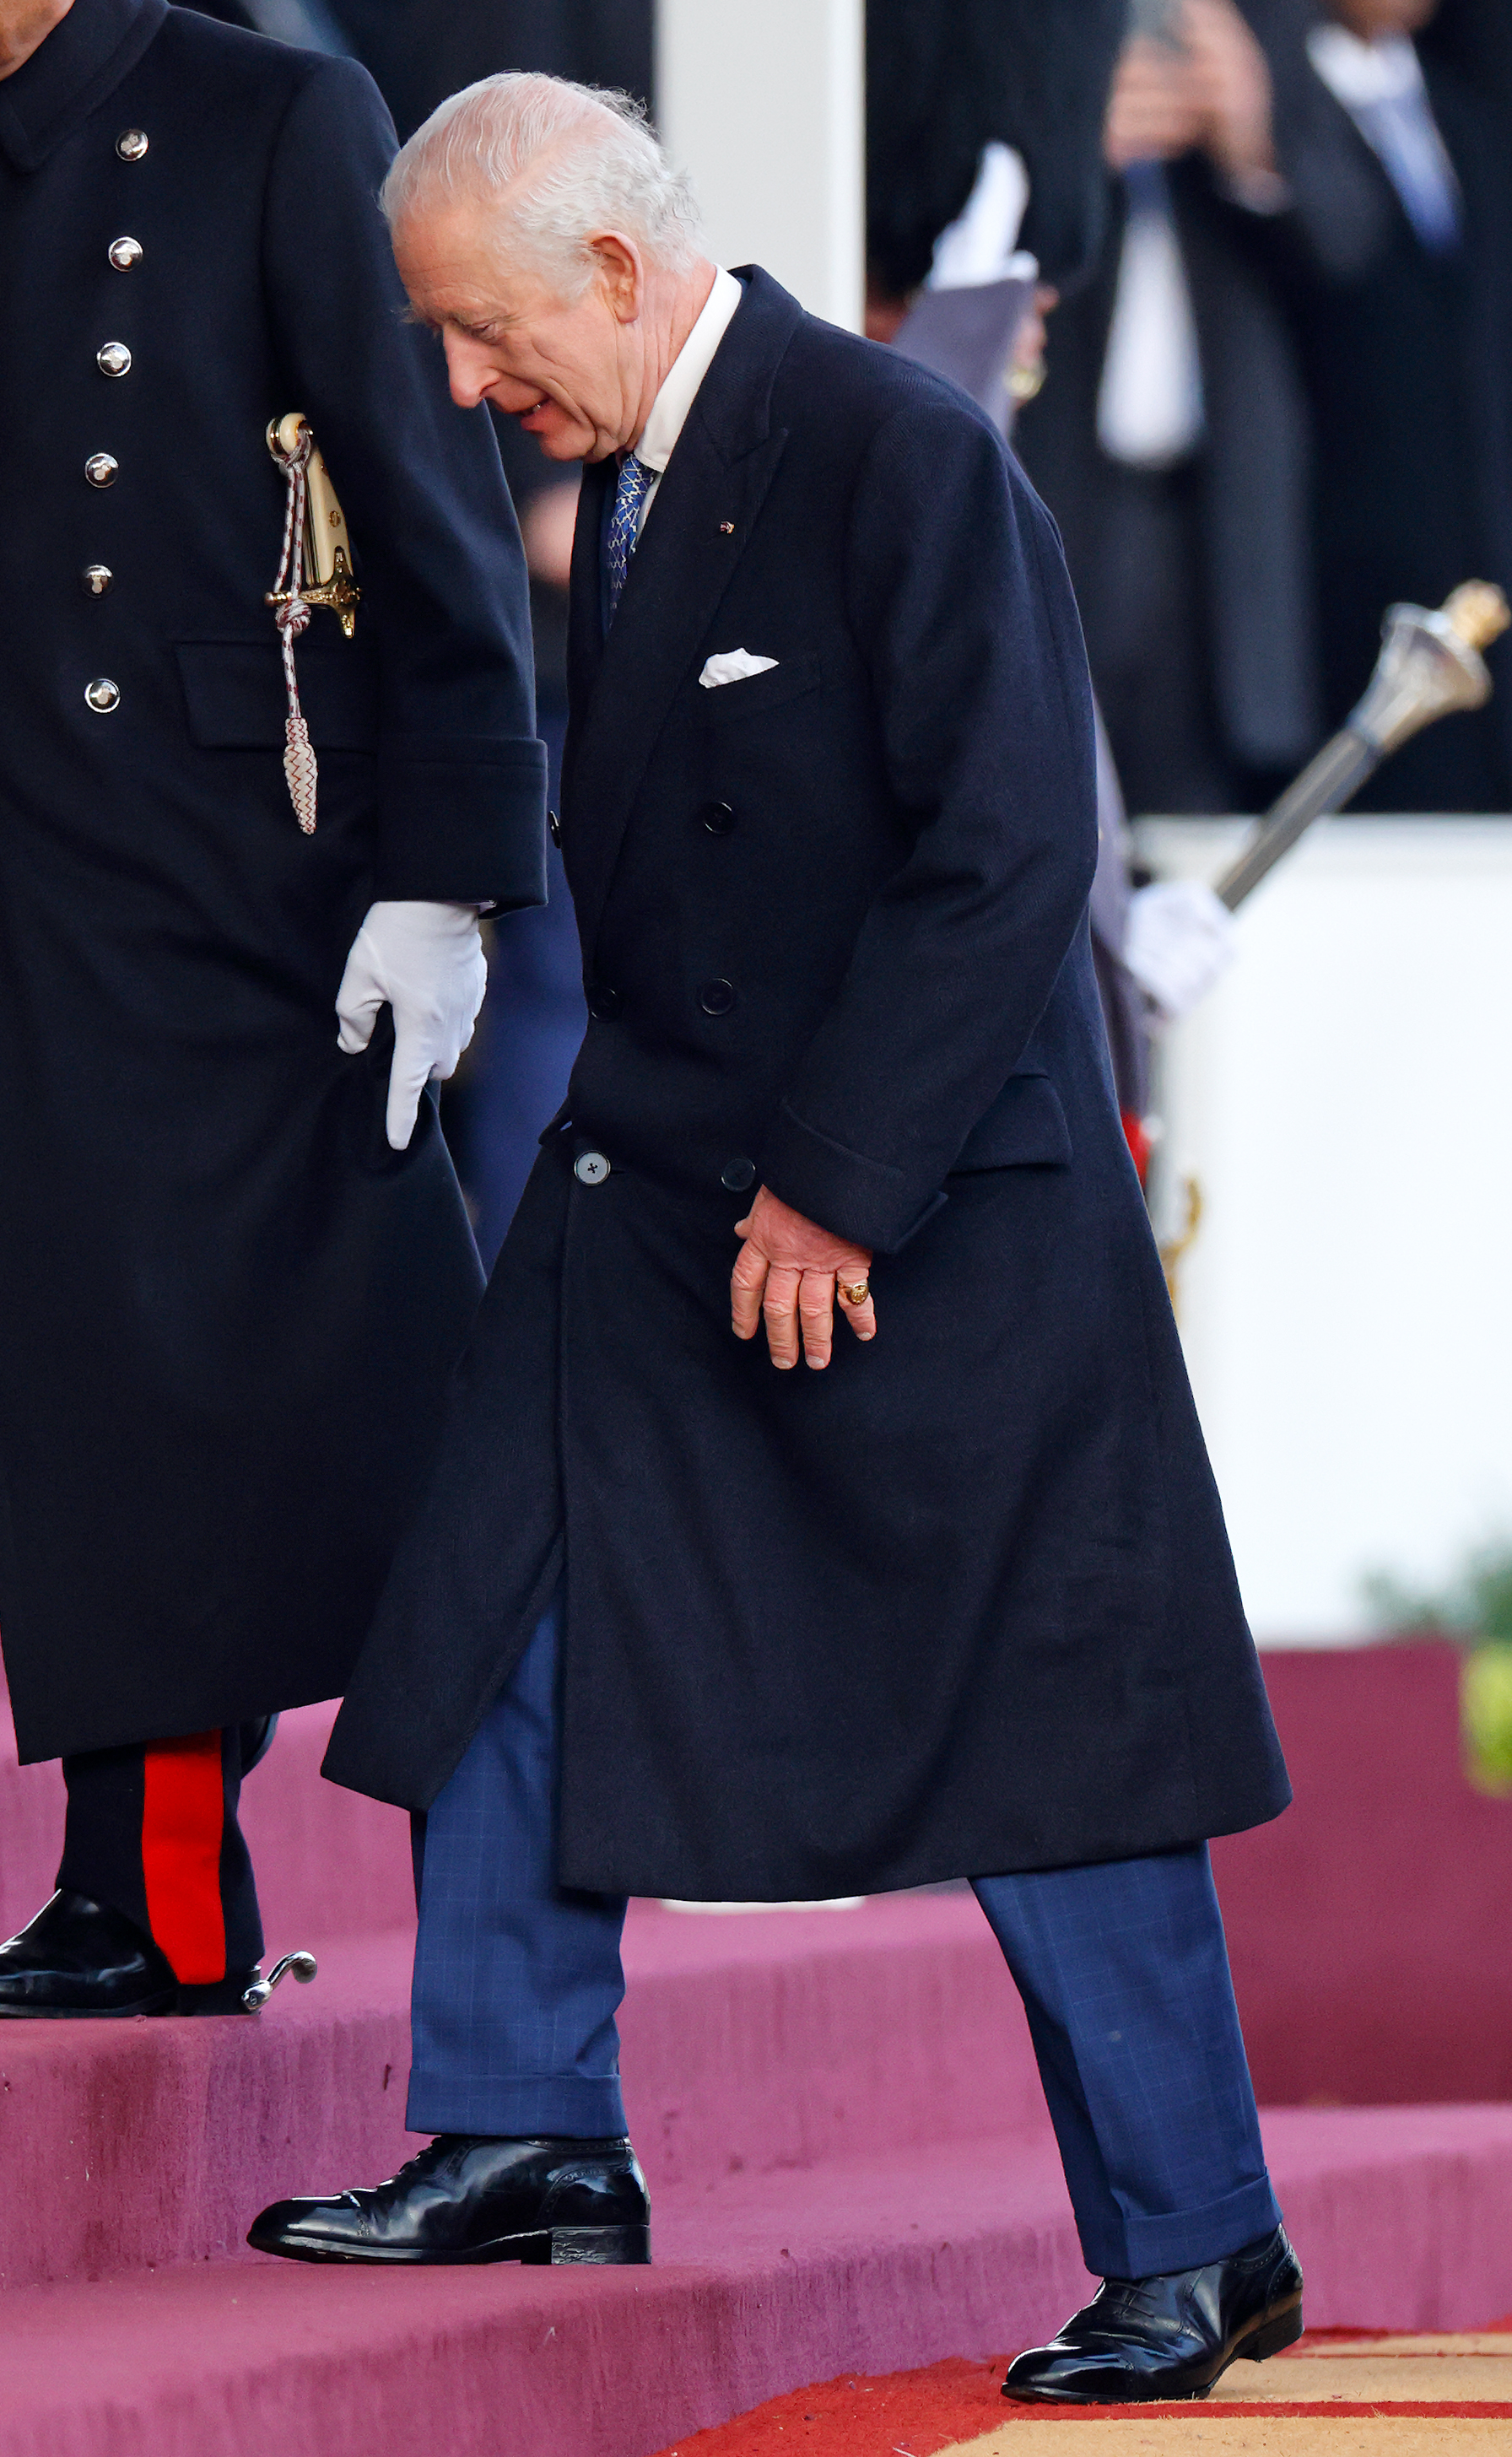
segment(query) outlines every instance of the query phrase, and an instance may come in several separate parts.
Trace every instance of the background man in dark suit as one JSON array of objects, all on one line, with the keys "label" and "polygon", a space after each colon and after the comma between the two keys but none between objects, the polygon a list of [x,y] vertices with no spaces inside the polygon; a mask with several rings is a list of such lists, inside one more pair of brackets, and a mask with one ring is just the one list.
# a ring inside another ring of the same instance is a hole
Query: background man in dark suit
[{"label": "background man in dark suit", "polygon": [[[487,419],[457,417],[431,344],[402,321],[403,299],[375,197],[394,147],[389,118],[364,72],[144,0],[0,0],[0,582],[9,609],[0,693],[0,1625],[22,1758],[63,1757],[70,1800],[59,1894],[0,1955],[0,2014],[236,2010],[262,1946],[256,1895],[236,1816],[238,1783],[274,1710],[342,1690],[481,1291],[481,1274],[425,1080],[454,1066],[483,992],[478,907],[529,905],[543,894],[544,755],[533,735],[523,561]],[[320,610],[295,651],[319,772],[315,833],[301,833],[284,778],[285,685],[271,609],[286,501],[264,429],[296,408],[311,420],[349,519],[362,598],[351,641]]]},{"label": "background man in dark suit", "polygon": [[[1295,203],[1253,231],[1295,341],[1313,416],[1318,626],[1325,725],[1341,723],[1370,669],[1384,608],[1400,598],[1436,606],[1467,574],[1512,588],[1512,87],[1507,10],[1465,0],[1331,0],[1311,25],[1295,34],[1314,113],[1349,184],[1350,207],[1322,244],[1315,220]],[[1512,657],[1504,641],[1490,652],[1499,688],[1485,710],[1458,715],[1409,743],[1370,788],[1375,809],[1502,812],[1512,808]]]},{"label": "background man in dark suit", "polygon": [[309,2260],[644,2260],[649,2212],[623,2124],[614,2027],[624,1897],[808,1898],[971,1874],[1026,2002],[1089,2267],[1111,2282],[1056,2343],[1013,2366],[1014,2395],[1137,2399],[1201,2389],[1237,2354],[1262,2359],[1299,2332],[1301,2282],[1266,2176],[1203,1838],[1276,1813],[1288,1794],[1140,1194],[1112,1101],[1085,917],[1096,849],[1091,711],[1074,609],[1051,525],[976,405],[921,367],[811,320],[767,275],[710,264],[689,196],[635,115],[549,79],[493,79],[442,110],[405,151],[384,193],[406,287],[444,340],[459,403],[489,398],[586,475],[576,535],[563,830],[592,1017],[569,1091],[507,1240],[432,1484],[338,1725],[328,1771],[426,1812],[409,2123],[439,2137],[387,2185],[263,2212],[253,2244]]}]

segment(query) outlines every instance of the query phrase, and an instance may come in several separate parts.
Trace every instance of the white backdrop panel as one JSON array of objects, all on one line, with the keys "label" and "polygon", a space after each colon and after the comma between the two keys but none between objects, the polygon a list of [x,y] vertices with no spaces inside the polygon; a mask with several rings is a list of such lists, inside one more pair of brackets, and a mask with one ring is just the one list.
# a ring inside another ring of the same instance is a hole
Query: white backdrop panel
[{"label": "white backdrop panel", "polygon": [[[1201,1181],[1207,1215],[1180,1279],[1182,1332],[1256,1636],[1271,1642],[1364,1636],[1359,1580],[1376,1567],[1439,1582],[1474,1542],[1512,1530],[1512,822],[1437,818],[1323,822],[1241,911],[1241,956],[1216,993],[1166,1041],[1160,1091],[1167,1182],[1191,1169]],[[1146,821],[1140,842],[1158,873],[1214,878],[1249,829],[1240,823]]]},{"label": "white backdrop panel", "polygon": [[864,10],[859,0],[658,0],[656,27],[658,117],[669,151],[694,180],[716,260],[728,265],[758,260],[817,316],[860,330],[863,305],[864,114]]}]

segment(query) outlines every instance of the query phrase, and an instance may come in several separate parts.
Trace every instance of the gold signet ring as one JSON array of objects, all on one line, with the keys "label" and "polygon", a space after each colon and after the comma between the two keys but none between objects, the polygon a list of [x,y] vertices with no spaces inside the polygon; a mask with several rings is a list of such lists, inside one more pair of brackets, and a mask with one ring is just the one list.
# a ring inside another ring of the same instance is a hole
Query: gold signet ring
[{"label": "gold signet ring", "polygon": [[866,1279],[857,1282],[849,1283],[837,1279],[838,1293],[847,1305],[857,1308],[865,1303],[869,1292],[869,1283]]}]

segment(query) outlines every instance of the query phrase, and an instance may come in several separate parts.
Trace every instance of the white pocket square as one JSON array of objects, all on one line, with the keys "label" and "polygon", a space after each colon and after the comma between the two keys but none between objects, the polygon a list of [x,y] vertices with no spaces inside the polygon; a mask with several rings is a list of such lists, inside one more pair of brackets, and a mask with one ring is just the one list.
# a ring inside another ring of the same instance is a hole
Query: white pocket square
[{"label": "white pocket square", "polygon": [[699,674],[700,686],[711,690],[759,674],[776,667],[778,661],[771,657],[756,655],[742,648],[710,656]]}]

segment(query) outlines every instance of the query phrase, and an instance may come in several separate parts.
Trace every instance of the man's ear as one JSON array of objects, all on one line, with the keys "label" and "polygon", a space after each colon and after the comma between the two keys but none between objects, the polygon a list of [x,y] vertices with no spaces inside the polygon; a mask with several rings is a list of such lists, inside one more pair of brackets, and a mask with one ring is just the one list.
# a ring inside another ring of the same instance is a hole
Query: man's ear
[{"label": "man's ear", "polygon": [[633,241],[618,234],[609,233],[595,237],[588,243],[612,313],[620,323],[632,322],[640,315],[644,294],[644,274],[639,251]]}]

